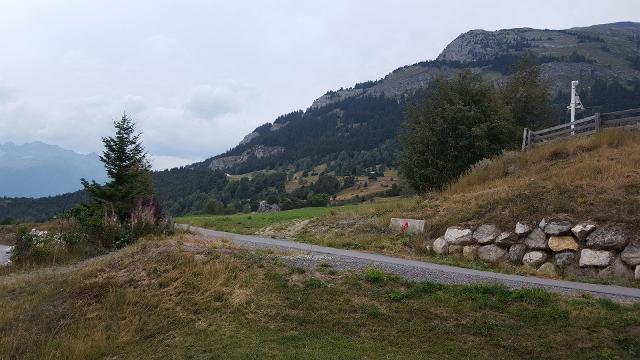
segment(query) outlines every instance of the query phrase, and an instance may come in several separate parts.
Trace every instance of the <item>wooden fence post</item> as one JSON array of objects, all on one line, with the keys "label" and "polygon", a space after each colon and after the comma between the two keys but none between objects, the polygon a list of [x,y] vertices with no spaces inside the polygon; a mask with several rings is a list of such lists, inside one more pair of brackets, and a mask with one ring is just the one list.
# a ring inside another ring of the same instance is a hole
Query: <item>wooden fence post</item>
[{"label": "wooden fence post", "polygon": [[601,120],[600,113],[596,113],[595,116],[595,123],[594,121],[595,127],[595,132],[597,133],[601,131]]},{"label": "wooden fence post", "polygon": [[527,142],[528,136],[528,128],[524,128],[523,132],[522,149],[521,151],[524,152],[526,151],[528,146]]},{"label": "wooden fence post", "polygon": [[527,132],[527,147],[528,149],[532,149],[534,147],[533,140],[533,132],[529,130]]}]

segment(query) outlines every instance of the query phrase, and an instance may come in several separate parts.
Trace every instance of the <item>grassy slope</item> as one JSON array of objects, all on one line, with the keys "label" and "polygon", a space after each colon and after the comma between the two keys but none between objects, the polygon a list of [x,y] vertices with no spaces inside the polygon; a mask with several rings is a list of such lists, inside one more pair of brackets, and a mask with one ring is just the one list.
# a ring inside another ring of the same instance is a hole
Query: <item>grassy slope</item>
[{"label": "grassy slope", "polygon": [[[478,225],[484,223],[494,223],[504,229],[511,229],[517,221],[539,222],[543,217],[566,216],[579,220],[591,219],[600,223],[621,222],[640,229],[640,131],[609,131],[591,137],[553,143],[541,146],[528,153],[513,152],[479,164],[444,191],[430,194],[423,198],[399,198],[394,202],[382,202],[362,207],[350,215],[354,219],[377,219],[380,225],[387,224],[390,217],[413,217],[427,220],[426,237],[433,238],[440,236],[448,226],[462,224]],[[340,222],[339,215],[319,221],[328,224]]]},{"label": "grassy slope", "polygon": [[272,256],[208,244],[193,237],[183,237],[171,240],[143,242],[114,254],[71,267],[0,277],[0,351],[1,357],[28,359],[57,358],[79,359],[108,357],[144,359],[185,358],[302,358],[335,359],[360,358],[471,358],[512,359],[516,358],[559,359],[637,358],[640,353],[640,307],[582,298],[568,299],[536,290],[511,292],[495,286],[447,286],[409,283],[371,271],[364,274],[338,273],[322,267],[314,271],[288,268]]},{"label": "grassy slope", "polygon": [[[384,199],[339,211],[308,215],[314,218],[295,239],[336,247],[358,249],[427,259],[431,261],[488,270],[489,265],[479,262],[468,263],[452,257],[436,256],[425,251],[426,240],[441,236],[448,226],[461,224],[478,225],[484,223],[493,223],[508,231],[518,221],[539,222],[543,217],[560,216],[583,220],[591,219],[600,223],[623,222],[640,230],[640,131],[606,131],[596,136],[547,144],[527,153],[511,152],[490,161],[483,161],[445,190],[422,197]],[[389,231],[388,224],[391,217],[409,217],[427,220],[425,234],[420,237],[400,236]],[[243,233],[257,232],[263,224],[255,221],[251,226],[243,228]],[[218,220],[207,223],[203,219],[199,225],[225,229]],[[524,269],[506,267],[500,271],[521,273]],[[273,218],[269,226],[281,220]]]}]

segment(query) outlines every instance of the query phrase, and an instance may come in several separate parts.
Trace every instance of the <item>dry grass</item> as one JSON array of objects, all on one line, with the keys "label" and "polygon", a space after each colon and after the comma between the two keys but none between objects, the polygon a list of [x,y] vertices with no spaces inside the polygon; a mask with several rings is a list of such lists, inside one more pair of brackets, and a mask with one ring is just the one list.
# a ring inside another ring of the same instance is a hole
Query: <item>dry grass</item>
[{"label": "dry grass", "polygon": [[364,274],[338,273],[326,269],[310,270],[288,268],[273,255],[266,256],[231,247],[222,242],[210,243],[193,236],[183,235],[171,239],[146,241],[112,254],[72,266],[0,278],[0,357],[10,359],[85,359],[94,358],[127,359],[206,358],[242,359],[251,358],[315,358],[319,359],[394,358],[483,358],[501,359],[526,358],[633,358],[640,352],[640,307],[586,299],[566,299],[537,290],[510,291],[496,286],[450,286],[408,283],[386,274],[369,271]]},{"label": "dry grass", "polygon": [[427,220],[427,236],[440,236],[447,226],[465,223],[472,225],[484,223],[494,223],[508,230],[518,221],[538,222],[544,217],[567,216],[580,220],[591,219],[600,222],[622,222],[640,228],[640,132],[634,131],[614,130],[601,133],[596,136],[546,144],[526,153],[508,152],[494,159],[482,161],[442,192],[432,193],[421,199],[410,198],[363,207],[355,216],[363,218],[378,217],[383,224],[391,217],[413,217]]}]

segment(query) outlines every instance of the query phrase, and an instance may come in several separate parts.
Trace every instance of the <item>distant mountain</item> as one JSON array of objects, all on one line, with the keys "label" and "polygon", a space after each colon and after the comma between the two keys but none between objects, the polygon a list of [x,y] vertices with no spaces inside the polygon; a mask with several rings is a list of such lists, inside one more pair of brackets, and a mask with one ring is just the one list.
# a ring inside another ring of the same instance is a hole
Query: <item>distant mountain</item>
[{"label": "distant mountain", "polygon": [[19,145],[9,142],[0,145],[0,197],[27,197],[31,198],[49,196],[72,192],[81,189],[80,178],[84,177],[102,182],[106,180],[106,174],[103,166],[98,157],[95,153],[84,155],[54,145],[50,145],[40,142],[35,142]]},{"label": "distant mountain", "polygon": [[[192,166],[196,168],[220,169],[230,173],[241,173],[292,165],[306,166],[329,162],[338,158],[353,157],[356,152],[373,152],[371,158],[380,157],[380,152],[397,150],[395,142],[396,133],[404,118],[404,103],[417,93],[424,90],[437,75],[450,76],[468,67],[498,85],[511,75],[513,66],[525,53],[540,65],[542,75],[550,81],[558,110],[569,103],[569,85],[571,80],[579,80],[582,101],[592,112],[617,110],[640,106],[640,23],[623,22],[562,30],[540,30],[523,28],[494,31],[474,30],[462,34],[448,45],[435,60],[426,61],[397,69],[381,79],[357,84],[352,88],[330,91],[315,100],[309,109],[281,116],[272,123],[264,124],[249,134],[234,148],[224,153]],[[564,121],[559,115],[558,122]]]}]

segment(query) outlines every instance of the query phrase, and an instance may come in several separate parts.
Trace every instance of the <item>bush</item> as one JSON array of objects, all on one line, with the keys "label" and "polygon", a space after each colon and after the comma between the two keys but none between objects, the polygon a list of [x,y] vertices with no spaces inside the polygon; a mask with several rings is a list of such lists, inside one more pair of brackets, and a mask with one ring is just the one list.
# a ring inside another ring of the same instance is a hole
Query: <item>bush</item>
[{"label": "bush", "polygon": [[386,278],[384,271],[376,268],[369,268],[365,270],[365,275],[364,273],[365,280],[370,281],[368,282],[376,283],[383,282]]},{"label": "bush", "polygon": [[328,205],[329,203],[329,196],[326,194],[315,194],[309,197],[311,198],[308,201],[309,206],[316,207],[323,207]]}]

